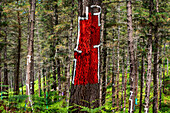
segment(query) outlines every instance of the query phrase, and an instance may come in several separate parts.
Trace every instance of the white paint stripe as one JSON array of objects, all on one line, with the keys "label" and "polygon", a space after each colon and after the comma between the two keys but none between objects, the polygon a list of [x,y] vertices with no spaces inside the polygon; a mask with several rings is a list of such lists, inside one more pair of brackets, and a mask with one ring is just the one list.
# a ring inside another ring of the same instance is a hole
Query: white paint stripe
[{"label": "white paint stripe", "polygon": [[75,49],[73,50],[79,53],[82,53],[82,51],[80,50]]},{"label": "white paint stripe", "polygon": [[77,59],[74,59],[74,66],[73,77],[72,84],[74,84],[74,80],[76,72],[76,65]]},{"label": "white paint stripe", "polygon": [[148,113],[148,108],[144,108],[145,112],[146,113]]},{"label": "white paint stripe", "polygon": [[29,100],[31,104],[32,109],[33,111],[32,101],[30,95],[30,91],[29,84],[26,84],[26,85],[28,88],[28,92]]},{"label": "white paint stripe", "polygon": [[27,55],[27,66],[30,62],[31,64],[31,55]]},{"label": "white paint stripe", "polygon": [[92,47],[97,48],[98,48],[98,82],[99,84],[100,74],[99,76],[100,69],[99,71],[100,67],[100,47],[99,49],[100,45],[99,43],[99,45],[95,45]]},{"label": "white paint stripe", "polygon": [[133,100],[131,99],[133,92],[134,91],[130,91],[130,96],[129,101],[131,101],[130,113],[132,113],[132,108]]}]

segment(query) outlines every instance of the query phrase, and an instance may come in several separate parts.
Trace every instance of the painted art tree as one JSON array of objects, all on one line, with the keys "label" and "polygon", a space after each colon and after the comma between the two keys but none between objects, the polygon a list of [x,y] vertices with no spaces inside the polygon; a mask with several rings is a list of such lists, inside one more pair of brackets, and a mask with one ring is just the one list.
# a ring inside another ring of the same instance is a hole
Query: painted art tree
[{"label": "painted art tree", "polygon": [[[101,6],[101,0],[92,0],[94,1],[86,0],[79,0],[78,5],[78,35],[76,48],[74,50],[74,65],[71,89],[70,101],[70,105],[74,105],[74,104],[82,106],[91,107],[98,107],[99,105],[99,77],[99,64],[100,56],[99,52],[100,42],[100,17],[101,9],[100,4]],[[75,110],[76,113],[81,112],[79,108],[76,112]]]}]

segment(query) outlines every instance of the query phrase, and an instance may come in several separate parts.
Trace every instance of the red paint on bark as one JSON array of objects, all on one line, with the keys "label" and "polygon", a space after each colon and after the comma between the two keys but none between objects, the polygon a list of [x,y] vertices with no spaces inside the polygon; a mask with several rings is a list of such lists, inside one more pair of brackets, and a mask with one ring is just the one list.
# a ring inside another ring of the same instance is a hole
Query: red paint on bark
[{"label": "red paint on bark", "polygon": [[94,84],[98,83],[98,48],[94,48],[95,45],[99,45],[100,43],[100,26],[98,26],[98,15],[91,15],[91,13],[89,13],[88,20],[80,20],[80,34],[79,41],[78,50],[82,51],[82,53],[78,53],[77,51],[74,52],[74,56],[76,60],[77,58],[76,65],[76,71],[74,81],[74,85],[86,85],[87,83]]}]

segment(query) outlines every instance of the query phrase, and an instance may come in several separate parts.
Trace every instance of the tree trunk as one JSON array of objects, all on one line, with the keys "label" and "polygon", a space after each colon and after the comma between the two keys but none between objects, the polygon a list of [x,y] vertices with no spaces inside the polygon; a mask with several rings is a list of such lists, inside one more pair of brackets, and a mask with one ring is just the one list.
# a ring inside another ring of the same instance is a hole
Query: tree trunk
[{"label": "tree trunk", "polygon": [[133,34],[132,21],[132,8],[131,4],[132,6],[131,0],[128,0],[127,3],[127,25],[128,29],[127,27],[128,33],[128,44],[129,48],[130,62],[130,79],[129,77],[130,85],[130,91],[129,106],[129,113],[133,113],[134,111],[134,106],[135,90],[135,78],[136,72],[135,65],[136,67],[135,62],[136,60],[135,59],[134,44]]},{"label": "tree trunk", "polygon": [[[60,70],[61,66],[59,56],[56,57],[58,57],[57,60],[57,68],[58,82],[58,93],[60,97],[62,95],[61,88],[61,77],[60,72],[61,74]],[[56,3],[55,8],[55,25],[58,25],[58,11],[57,8],[58,10],[58,6]],[[56,75],[53,75],[54,81],[55,82],[54,85],[56,85]],[[53,66],[54,64],[54,69],[55,67],[56,69],[55,58],[53,64],[54,62]],[[57,49],[57,52],[59,52],[59,49]],[[55,68],[54,71],[55,72]],[[54,74],[55,74],[56,73],[54,73]]]},{"label": "tree trunk", "polygon": [[104,28],[103,41],[104,39],[103,44],[103,51],[102,49],[103,55],[103,67],[102,71],[103,69],[102,75],[103,73],[102,82],[102,105],[106,104],[105,103],[106,91],[107,87],[106,84],[107,86],[106,79],[106,75],[107,77],[106,72],[106,62],[107,54],[106,39],[106,26],[105,28],[106,20],[106,15],[107,11],[106,13],[106,7],[103,8],[104,16],[103,20],[104,22]]},{"label": "tree trunk", "polygon": [[[159,57],[160,55],[159,63],[160,61],[159,70],[160,74],[159,79],[160,83],[159,90],[159,110],[161,110],[162,94],[162,47],[161,45],[159,48]],[[162,43],[160,44],[162,45]]]},{"label": "tree trunk", "polygon": [[23,74],[25,77],[25,73],[24,71],[22,75],[21,73],[21,84],[22,92],[22,96],[24,94],[23,89],[23,82],[24,78],[23,80]]},{"label": "tree trunk", "polygon": [[[155,40],[154,44],[155,46],[153,50],[154,54],[154,65],[153,80],[154,89],[153,104],[153,111],[154,113],[158,113],[158,95],[159,81],[159,44],[158,29],[158,23],[156,23],[155,30]],[[159,8],[158,3],[159,5],[158,0],[156,0],[156,12],[159,13]],[[158,17],[156,17],[156,21],[158,21]]]},{"label": "tree trunk", "polygon": [[124,97],[123,99],[124,95],[123,94],[125,90],[124,91],[125,85],[124,86],[125,79],[124,81],[125,76],[124,73],[125,75],[124,71],[124,67],[125,59],[124,55],[125,57],[124,52],[125,54],[124,50],[125,48],[123,46],[123,52],[122,56],[123,54],[122,67],[122,89],[120,90],[122,90],[121,103],[121,110],[123,107],[123,101]]},{"label": "tree trunk", "polygon": [[[95,83],[92,84],[88,81],[92,81],[87,79],[84,80],[89,82],[85,83],[87,82],[81,82],[80,83],[81,79],[77,79],[79,76],[76,76],[77,73],[75,75],[74,71],[73,72],[73,76],[71,88],[70,102],[70,105],[74,106],[73,105],[75,104],[87,107],[89,107],[89,108],[93,106],[93,108],[99,107],[99,85],[98,81]],[[90,14],[88,19],[87,17],[88,17],[87,15],[91,13],[87,12],[87,6],[90,11],[92,10],[90,9],[95,9],[92,12],[92,14],[98,12],[97,8],[90,8],[91,4],[95,5],[99,5],[100,7],[101,0],[96,0],[92,1],[88,0],[79,0],[78,3],[78,19],[80,23],[79,22],[78,28],[78,32],[81,30],[82,30],[81,33],[82,33],[86,32],[82,29],[79,28],[83,27],[81,26],[81,22],[86,22],[81,20],[83,17],[85,21],[86,20],[91,21]],[[76,58],[76,53],[80,54],[78,55],[82,55],[86,54],[89,58],[89,51],[84,51],[84,49],[80,52],[76,46],[75,52],[75,56]],[[89,30],[93,30],[91,29],[87,28],[89,32],[84,34],[88,35],[88,38],[91,38],[92,32],[95,33],[97,33],[93,31],[89,31]],[[84,112],[79,110],[82,108],[79,108],[75,111],[73,112],[77,113]],[[77,69],[76,70],[78,73],[78,71],[79,68],[74,68],[76,67],[76,62],[75,62],[73,70]],[[82,70],[85,72],[82,72],[87,74],[87,73],[91,71],[87,70],[89,69],[85,70],[86,69]],[[87,60],[89,60],[87,57],[86,59],[83,55],[81,60],[83,60],[83,58]],[[77,60],[77,63],[79,63],[79,60]],[[71,109],[78,108],[76,107],[75,107]],[[88,41],[87,46],[89,46],[88,43],[89,43]],[[94,102],[92,104],[92,101],[96,101]],[[90,41],[91,43],[91,40],[87,40]],[[101,36],[98,34],[97,34],[97,35]],[[90,24],[86,25],[87,26]],[[90,26],[91,28],[91,23]],[[79,35],[78,38],[79,40]],[[86,40],[81,40],[84,41]],[[84,67],[87,68],[86,66]],[[82,76],[81,74],[79,75]],[[92,74],[91,76],[93,76]],[[93,19],[92,20],[93,22]]]},{"label": "tree trunk", "polygon": [[[31,21],[30,28],[30,39],[28,43],[29,44],[28,47],[27,63],[27,72],[26,76],[27,74],[26,81],[26,95],[28,95],[29,97],[27,102],[30,101],[32,107],[32,102],[30,98],[30,93],[31,94],[33,94],[33,81],[31,81],[33,77],[33,62],[32,64],[33,60],[33,53],[34,49],[33,51],[34,45],[33,47],[34,41],[34,32],[35,16],[35,8],[36,0],[31,0],[30,3],[31,7],[30,5],[30,23]],[[31,87],[32,85],[32,89],[31,91]]]},{"label": "tree trunk", "polygon": [[38,38],[37,36],[38,40],[38,84],[39,90],[38,88],[39,97],[41,97],[41,70],[40,63],[41,57],[40,52],[41,54],[40,43],[39,30],[39,22],[37,25],[37,32]]},{"label": "tree trunk", "polygon": [[[141,55],[142,53],[141,66],[141,79],[140,83],[141,81],[140,88],[140,102],[139,113],[143,112],[142,111],[142,105],[143,107],[142,102],[142,97],[144,84],[143,82],[144,80],[143,81],[144,77],[144,53],[143,52],[145,51],[142,51]],[[144,36],[143,38],[143,45],[144,43]],[[144,46],[141,47],[144,48]]]},{"label": "tree trunk", "polygon": [[57,62],[57,68],[58,80],[58,93],[60,97],[62,93],[61,92],[61,78],[60,71],[60,67],[61,63],[60,65],[60,59],[58,57]]},{"label": "tree trunk", "polygon": [[[20,13],[21,12],[17,11],[18,26],[18,48],[17,61],[16,75],[15,80],[14,78],[15,82],[15,89],[14,87],[16,95],[20,94],[19,93],[19,82],[20,68],[20,59],[21,45],[21,24],[20,17]],[[17,0],[18,8],[19,8],[18,0]]]},{"label": "tree trunk", "polygon": [[[138,56],[137,58],[138,53],[137,48],[138,44],[137,46],[138,39],[136,39],[135,44],[135,70],[136,74],[134,80],[135,78],[135,94],[134,107],[134,111],[135,109],[135,105],[137,105],[137,99],[138,85],[138,75],[139,77],[138,68],[139,64],[138,61]],[[136,31],[135,34],[136,36]]]},{"label": "tree trunk", "polygon": [[[120,66],[119,63],[119,49],[120,43],[119,45],[120,33],[120,27],[118,24],[118,34],[117,45],[118,43],[117,48],[117,93],[116,91],[117,95],[116,93],[117,97],[117,103],[116,101],[117,110],[119,110],[119,69],[120,71],[119,66]],[[118,23],[120,23],[120,3],[118,3]]]},{"label": "tree trunk", "polygon": [[[9,85],[8,82],[8,73],[7,60],[7,25],[5,28],[4,34],[5,32],[4,42],[6,45],[4,47],[4,85],[6,85],[4,88],[3,87],[3,91],[7,92],[7,94],[3,96],[7,96],[8,99],[8,86],[7,85]],[[5,16],[5,21],[7,21],[7,16]],[[5,0],[5,2],[6,2],[6,1]]]},{"label": "tree trunk", "polygon": [[[104,57],[102,50],[103,52],[103,47],[105,46],[101,46],[100,51],[101,53],[100,58],[101,56],[100,61],[100,65],[101,63],[100,68],[100,73],[101,71],[100,76],[100,83],[98,84],[100,84],[99,88],[100,86],[99,99],[99,104],[101,108],[102,105],[102,92],[103,86],[102,88],[103,84],[102,85],[103,77],[103,63],[104,65],[103,60],[103,55]],[[105,15],[104,11],[102,11],[101,18],[101,34],[100,38],[102,43],[104,42],[104,38],[103,40],[104,34],[104,26],[105,22],[104,19]],[[102,5],[102,9],[104,9],[104,5]]]},{"label": "tree trunk", "polygon": [[[112,74],[112,106],[114,109],[115,105],[115,75],[116,77],[115,70],[115,54],[114,50],[115,52],[114,47],[114,43],[113,41],[113,46],[112,55],[112,61],[113,59],[112,63],[113,61]],[[113,31],[113,39],[114,41],[114,29]],[[114,112],[114,111],[113,110],[113,112]]]},{"label": "tree trunk", "polygon": [[126,101],[127,97],[126,92],[127,78],[128,71],[129,63],[129,48],[127,48],[127,59],[126,66],[127,64],[125,77],[124,90],[125,90],[124,95],[124,113],[126,109]]},{"label": "tree trunk", "polygon": [[167,76],[169,76],[168,69],[169,71],[169,60],[167,56]]},{"label": "tree trunk", "polygon": [[[57,65],[56,67],[56,62],[55,57],[56,51],[55,47],[56,49],[56,42],[55,41],[57,40],[53,40],[52,43],[52,47],[53,45],[52,50],[52,55],[53,59],[52,57],[53,61],[52,59],[53,63],[53,81],[52,90],[53,88],[55,92],[56,90],[57,85],[56,80],[56,71]],[[58,25],[58,11],[57,13],[58,9],[58,5],[56,3],[54,11],[55,15],[54,14],[55,18],[55,25]],[[56,0],[54,1],[58,2]],[[55,35],[57,35],[56,32]]]},{"label": "tree trunk", "polygon": [[50,67],[47,67],[46,78],[46,108],[48,109],[49,102],[49,98],[50,84],[49,85],[50,82],[50,78],[49,78],[51,73],[50,72]]},{"label": "tree trunk", "polygon": [[164,54],[163,65],[163,84],[162,86],[163,90],[164,95],[165,93],[165,89],[164,91],[165,83],[165,51],[166,43],[164,43],[163,56]]},{"label": "tree trunk", "polygon": [[[144,111],[145,109],[145,113],[148,113],[149,111],[149,103],[150,89],[151,80],[151,76],[152,72],[151,74],[152,66],[152,23],[150,23],[150,28],[148,38],[148,50],[147,63],[148,61],[147,73],[146,88],[145,102],[145,106]],[[150,19],[152,17],[153,11],[153,0],[150,0],[150,9],[149,14],[150,12]]]},{"label": "tree trunk", "polygon": [[[66,101],[68,105],[69,103],[69,97],[68,99],[69,95],[70,83],[70,66],[71,60],[70,62],[71,56],[72,44],[72,40],[73,36],[72,38],[73,30],[73,20],[74,10],[72,10],[71,22],[70,27],[70,36],[68,38],[68,53],[67,64],[67,68],[66,83],[66,98],[67,96]],[[72,0],[72,8],[74,8],[74,0]]]},{"label": "tree trunk", "polygon": [[[45,70],[44,65],[42,71],[43,79],[43,86],[44,98],[46,98],[46,89],[45,82],[46,84],[45,74]],[[45,63],[43,63],[44,64],[45,66]]]}]

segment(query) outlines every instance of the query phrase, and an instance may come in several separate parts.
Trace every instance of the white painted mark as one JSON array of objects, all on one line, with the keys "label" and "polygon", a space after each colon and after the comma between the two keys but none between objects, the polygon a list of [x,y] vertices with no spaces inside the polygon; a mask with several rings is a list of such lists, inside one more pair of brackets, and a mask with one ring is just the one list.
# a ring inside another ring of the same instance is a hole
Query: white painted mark
[{"label": "white painted mark", "polygon": [[146,113],[148,113],[148,108],[144,108],[145,112]]},{"label": "white painted mark", "polygon": [[32,109],[33,111],[32,101],[30,95],[30,93],[29,84],[26,84],[28,91],[29,100],[31,104]]},{"label": "white painted mark", "polygon": [[77,59],[74,59],[74,66],[73,77],[72,84],[74,84],[74,80],[76,72],[76,65]]},{"label": "white painted mark", "polygon": [[130,91],[130,96],[129,101],[131,101],[131,104],[130,113],[132,113],[132,106],[133,100],[131,99],[133,94],[133,91]]},{"label": "white painted mark", "polygon": [[31,55],[27,55],[27,66],[30,62],[31,64]]},{"label": "white painted mark", "polygon": [[100,74],[99,76],[100,69],[99,71],[100,67],[100,47],[99,49],[100,45],[99,43],[99,45],[95,45],[92,47],[97,48],[98,48],[98,82],[99,84]]}]

